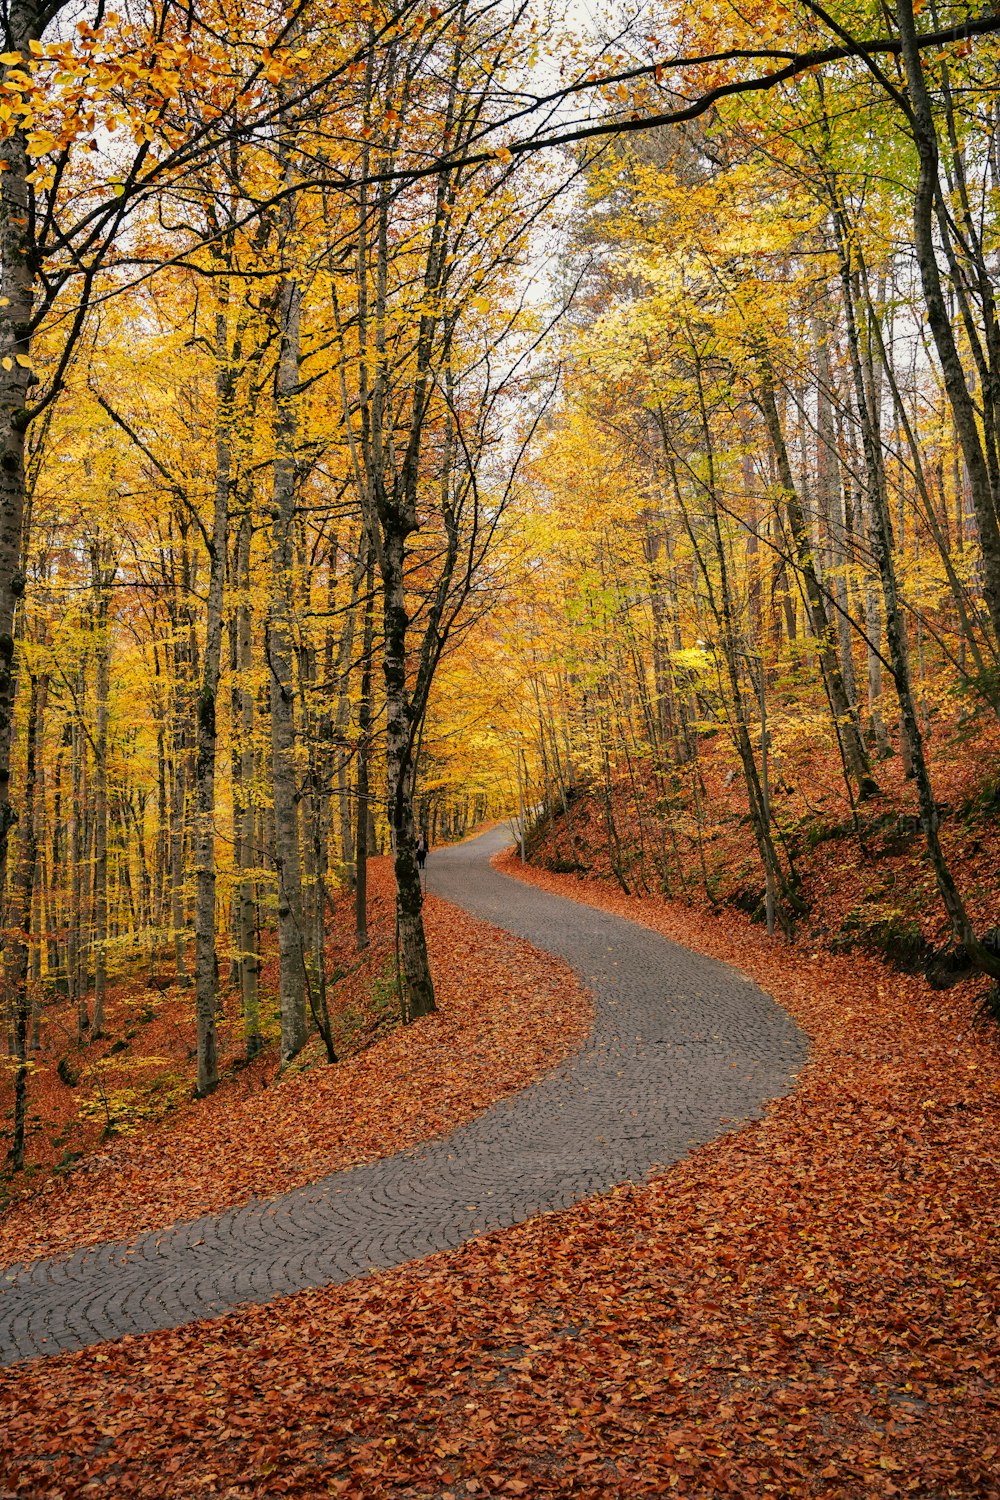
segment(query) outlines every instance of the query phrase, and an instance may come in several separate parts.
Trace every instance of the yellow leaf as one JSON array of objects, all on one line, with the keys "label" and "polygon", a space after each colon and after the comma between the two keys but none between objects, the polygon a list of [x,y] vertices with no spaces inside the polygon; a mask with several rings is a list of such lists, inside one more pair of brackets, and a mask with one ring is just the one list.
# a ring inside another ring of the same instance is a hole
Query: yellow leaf
[{"label": "yellow leaf", "polygon": [[15,357],[17,364],[23,368],[31,369],[31,362],[28,356],[18,353]]},{"label": "yellow leaf", "polygon": [[8,356],[4,356],[0,362],[5,370],[9,371],[13,369],[13,360]]},{"label": "yellow leaf", "polygon": [[22,61],[20,52],[7,51],[9,52],[0,53],[0,63],[9,64],[16,64]]}]

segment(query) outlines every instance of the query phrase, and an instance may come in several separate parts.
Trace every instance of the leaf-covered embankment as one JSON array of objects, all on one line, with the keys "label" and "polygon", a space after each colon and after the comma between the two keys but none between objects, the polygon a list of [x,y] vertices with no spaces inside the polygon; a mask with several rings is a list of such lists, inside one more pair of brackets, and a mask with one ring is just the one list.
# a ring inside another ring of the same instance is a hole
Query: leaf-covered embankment
[{"label": "leaf-covered embankment", "polygon": [[[944,984],[964,971],[954,959],[954,940],[926,850],[915,789],[900,756],[879,762],[880,795],[851,809],[828,746],[820,750],[803,736],[771,751],[771,806],[780,845],[794,864],[803,909],[796,918],[796,938],[807,946],[874,953],[911,972],[928,971]],[[537,820],[527,848],[532,863],[557,873],[583,874],[638,895],[663,893],[704,908],[732,907],[762,923],[765,915],[764,878],[751,827],[748,798],[732,742],[719,734],[701,740],[696,763],[684,774],[701,792],[665,804],[648,767],[611,777],[609,787],[583,777]],[[940,838],[975,929],[982,936],[1000,923],[997,872],[1000,867],[1000,725],[982,715],[974,724],[940,723],[929,758],[939,799]]]}]

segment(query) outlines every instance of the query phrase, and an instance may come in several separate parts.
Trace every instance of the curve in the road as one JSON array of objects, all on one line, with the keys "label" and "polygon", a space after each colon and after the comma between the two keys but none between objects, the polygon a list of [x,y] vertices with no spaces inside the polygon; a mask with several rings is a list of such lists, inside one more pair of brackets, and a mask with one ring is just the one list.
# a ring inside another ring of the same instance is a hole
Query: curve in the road
[{"label": "curve in the road", "polygon": [[509,840],[501,830],[430,856],[427,874],[430,891],[568,961],[594,994],[595,1027],[581,1050],[529,1087],[448,1135],[413,1150],[330,1176],[304,1188],[120,1243],[0,1271],[0,1360],[3,1364],[176,1325],[394,1266],[585,1198],[677,1160],[733,1122],[756,1115],[767,1100],[788,1090],[805,1056],[805,1037],[774,1001],[736,971],[622,919],[522,884],[493,870],[488,859]]}]

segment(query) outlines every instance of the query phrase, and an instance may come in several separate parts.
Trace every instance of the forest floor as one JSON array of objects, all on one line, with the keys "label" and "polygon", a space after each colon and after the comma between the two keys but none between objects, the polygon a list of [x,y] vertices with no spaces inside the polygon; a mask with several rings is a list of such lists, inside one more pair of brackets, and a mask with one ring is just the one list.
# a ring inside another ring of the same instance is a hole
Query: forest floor
[{"label": "forest floor", "polygon": [[[568,966],[430,896],[425,907],[428,941],[438,996],[438,1013],[409,1028],[399,1027],[393,951],[394,886],[390,860],[373,858],[369,867],[369,947],[361,959],[354,950],[351,899],[345,897],[331,923],[328,971],[345,975],[330,993],[330,1009],[340,1062],[331,1068],[317,1036],[292,1066],[279,1073],[272,999],[277,979],[273,959],[261,974],[262,1010],[272,1044],[248,1066],[240,1066],[241,1033],[236,1015],[221,1022],[223,1084],[208,1100],[194,1101],[193,999],[191,990],[152,988],[143,980],[117,987],[109,1000],[107,1035],[81,1048],[68,1046],[52,1020],[30,1081],[33,1171],[9,1200],[0,1221],[0,1266],[128,1236],[309,1183],[331,1172],[389,1155],[457,1127],[502,1097],[521,1089],[580,1043],[589,1029],[593,1009]],[[59,1077],[58,1058],[70,1062],[72,1084]]]},{"label": "forest floor", "polygon": [[813,1050],[794,1093],[771,1104],[764,1118],[702,1148],[646,1185],[631,1185],[395,1271],[213,1320],[23,1366],[0,1375],[5,1422],[0,1463],[10,1494],[37,1496],[278,1496],[461,1500],[508,1496],[923,1496],[1000,1497],[1000,1240],[994,1199],[1000,1161],[1000,1061],[995,1030],[973,1023],[974,992],[966,985],[941,994],[869,957],[787,946],[730,908],[718,915],[660,898],[632,899],[605,883],[522,869],[510,856],[505,867],[551,890],[619,913],[736,965],[770,991],[809,1033]]}]

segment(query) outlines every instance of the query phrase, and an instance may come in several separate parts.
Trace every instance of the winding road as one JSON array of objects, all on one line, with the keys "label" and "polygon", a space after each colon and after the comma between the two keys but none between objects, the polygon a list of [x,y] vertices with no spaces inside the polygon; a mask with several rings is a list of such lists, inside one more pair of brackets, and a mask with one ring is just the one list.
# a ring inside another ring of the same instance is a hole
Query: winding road
[{"label": "winding road", "polygon": [[510,839],[498,829],[464,845],[434,852],[427,864],[431,892],[569,962],[595,997],[596,1019],[588,1040],[578,1052],[530,1086],[445,1137],[389,1158],[338,1173],[267,1201],[255,1200],[224,1213],[141,1235],[128,1243],[108,1244],[0,1271],[0,1365],[177,1325],[395,1266],[583,1199],[677,1160],[790,1088],[806,1054],[805,1037],[772,999],[733,969],[671,943],[646,928],[502,876],[488,862]]}]

